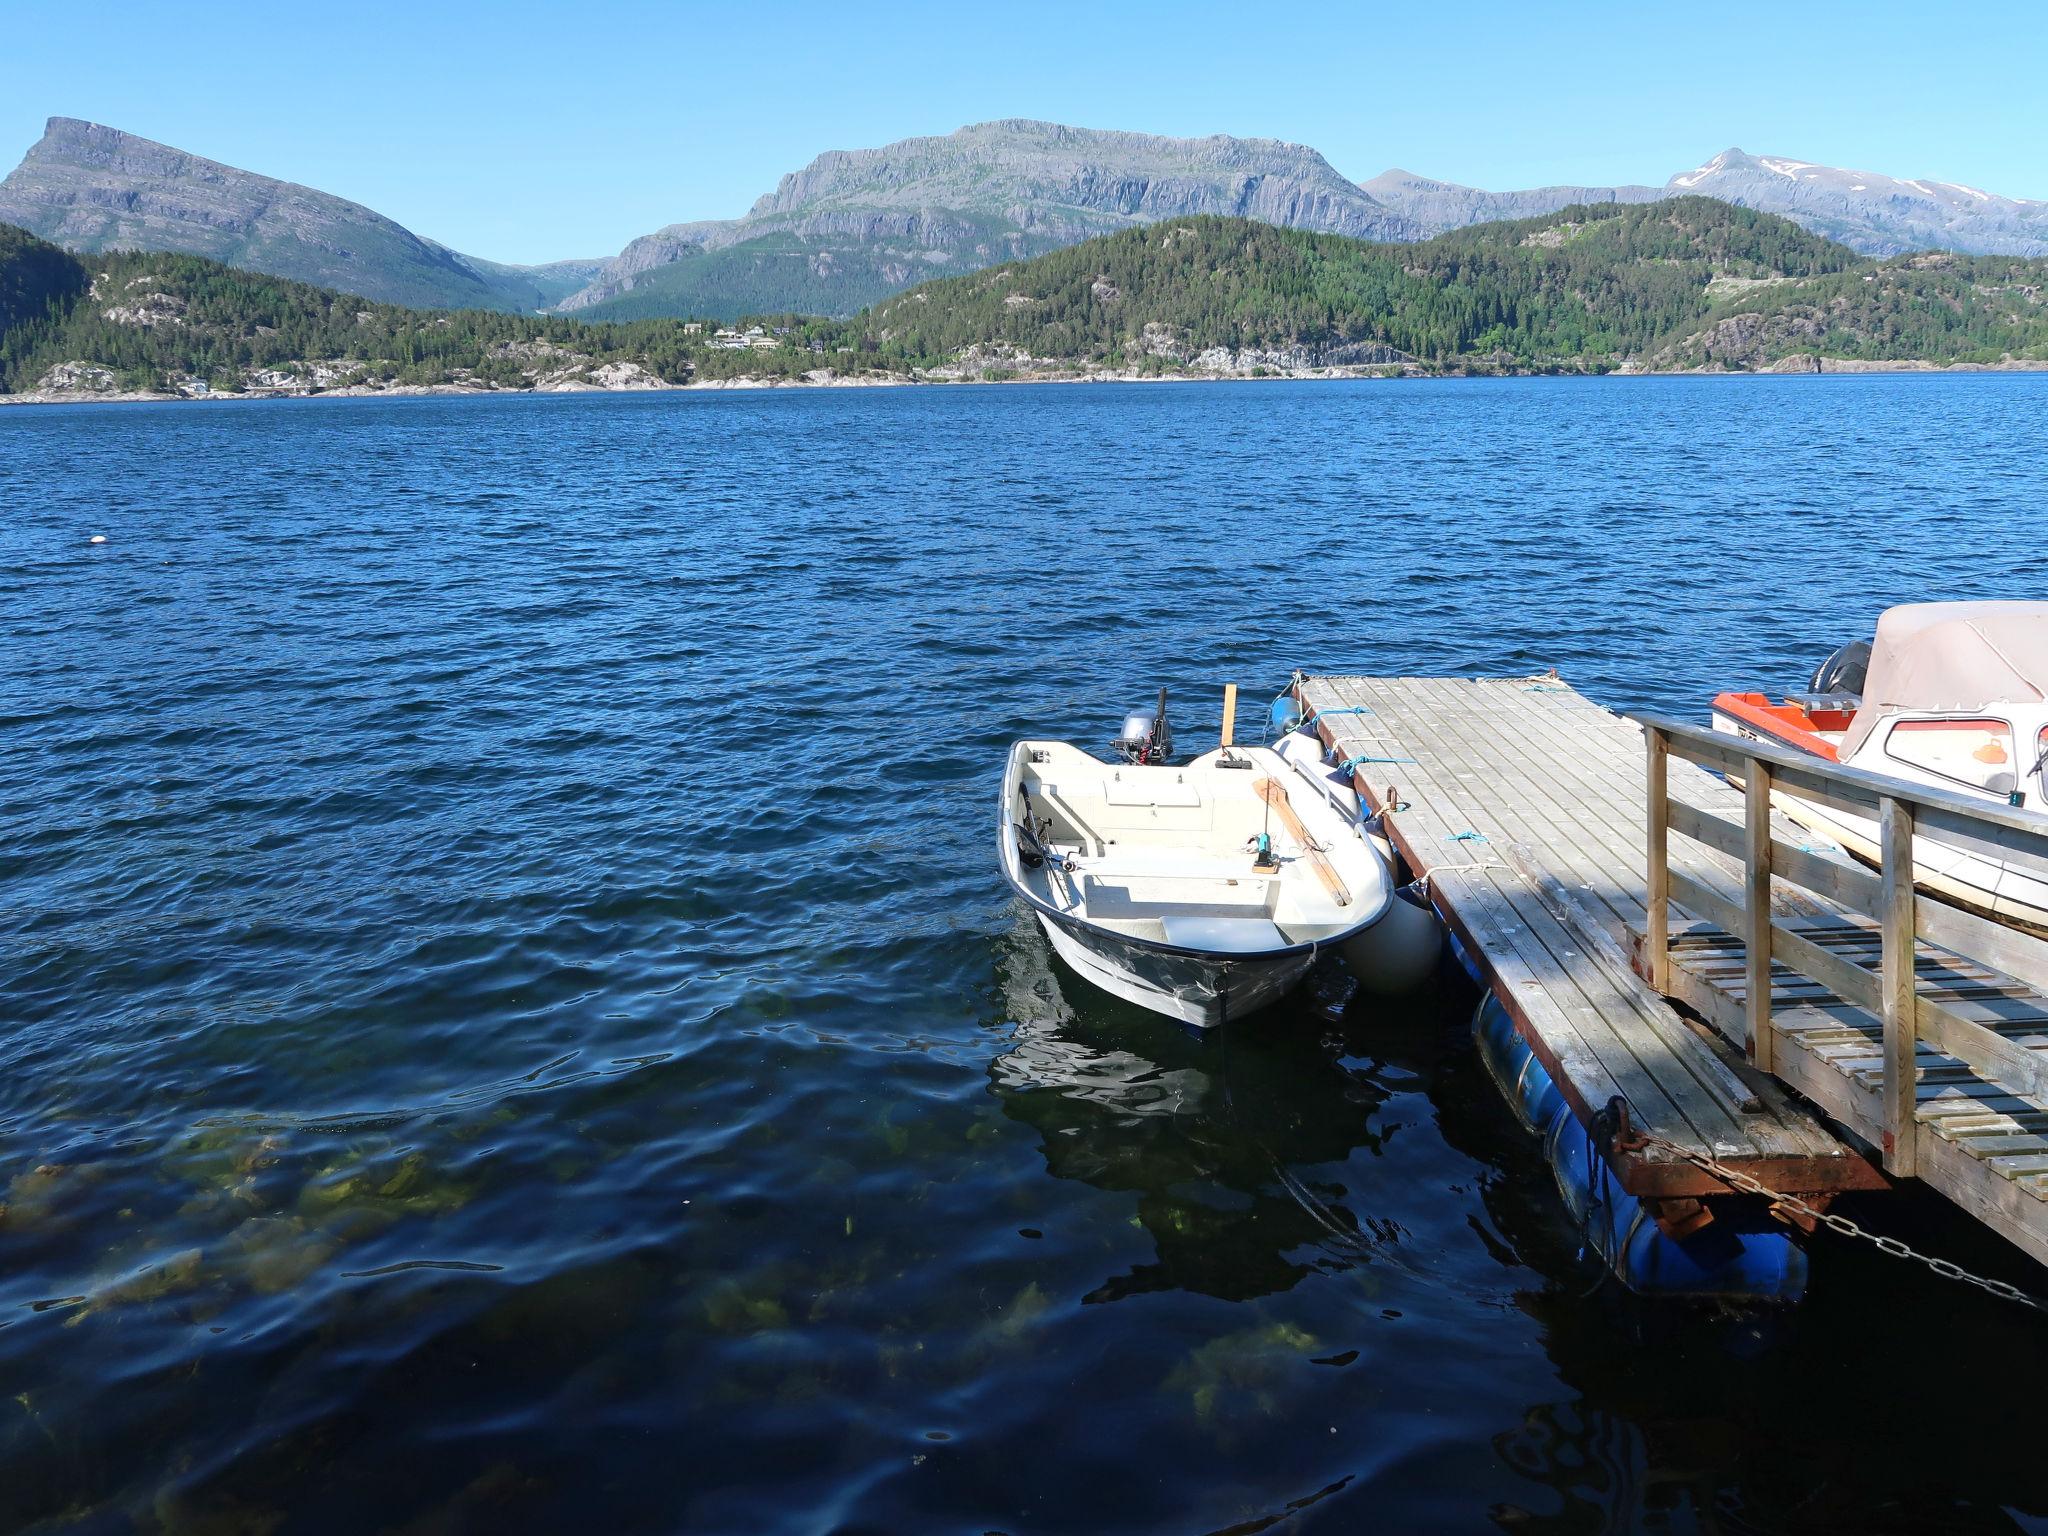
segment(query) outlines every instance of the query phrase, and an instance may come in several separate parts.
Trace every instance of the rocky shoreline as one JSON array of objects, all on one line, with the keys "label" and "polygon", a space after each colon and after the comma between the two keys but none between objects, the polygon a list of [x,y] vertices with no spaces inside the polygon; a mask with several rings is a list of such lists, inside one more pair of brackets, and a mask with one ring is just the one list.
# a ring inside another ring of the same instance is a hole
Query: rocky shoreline
[{"label": "rocky shoreline", "polygon": [[466,383],[423,385],[358,384],[329,388],[251,387],[238,391],[129,391],[98,389],[45,389],[0,395],[0,406],[106,404],[350,398],[622,393],[676,393],[731,390],[922,387],[952,385],[1149,384],[1421,379],[1471,377],[1756,377],[1817,374],[2048,372],[2048,361],[2007,359],[1992,363],[1945,363],[1915,359],[1876,361],[1796,355],[1757,369],[1731,369],[1717,364],[1685,368],[1645,367],[1629,361],[1597,375],[1590,371],[1554,371],[1486,367],[1434,370],[1411,364],[1170,372],[1082,368],[1009,373],[1001,376],[953,370],[849,375],[826,369],[796,376],[750,375],[674,384],[645,375],[612,383],[566,382],[523,388]]}]

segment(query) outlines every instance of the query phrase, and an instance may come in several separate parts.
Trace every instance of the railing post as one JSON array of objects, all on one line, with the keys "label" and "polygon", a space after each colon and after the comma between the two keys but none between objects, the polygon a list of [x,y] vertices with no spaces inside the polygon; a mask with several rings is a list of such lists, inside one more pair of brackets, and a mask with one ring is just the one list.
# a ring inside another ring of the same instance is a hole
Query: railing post
[{"label": "railing post", "polygon": [[1886,1170],[1899,1177],[1912,1176],[1916,1170],[1917,1138],[1917,1019],[1915,949],[1917,919],[1913,851],[1914,814],[1910,804],[1889,796],[1880,797],[1880,830],[1882,907],[1881,1010],[1883,1057],[1883,1150]]},{"label": "railing post", "polygon": [[1668,742],[1665,732],[1656,726],[1645,726],[1647,815],[1645,959],[1650,983],[1659,993],[1670,994],[1668,824]]},{"label": "railing post", "polygon": [[1746,1013],[1749,1057],[1761,1071],[1774,1071],[1775,1045],[1772,1003],[1771,962],[1771,775],[1765,764],[1753,758],[1748,762],[1744,778],[1745,822],[1744,921]]}]

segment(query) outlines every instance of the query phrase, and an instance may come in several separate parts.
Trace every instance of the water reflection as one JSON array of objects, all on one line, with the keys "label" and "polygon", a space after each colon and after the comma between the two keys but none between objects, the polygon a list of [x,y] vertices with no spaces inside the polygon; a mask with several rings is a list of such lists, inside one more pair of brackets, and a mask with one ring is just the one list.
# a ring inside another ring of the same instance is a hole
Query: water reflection
[{"label": "water reflection", "polygon": [[1392,1091],[1370,1064],[1347,1060],[1343,1022],[1322,1014],[1309,992],[1288,1000],[1252,1027],[1196,1039],[1168,1021],[1101,993],[1058,969],[1035,932],[1008,947],[1000,960],[1002,991],[1013,1018],[1010,1046],[990,1064],[989,1079],[1006,1115],[1037,1130],[1046,1167],[1054,1176],[1137,1196],[1136,1218],[1153,1242],[1156,1258],[1106,1278],[1084,1298],[1095,1303],[1175,1288],[1235,1301],[1286,1291],[1314,1270],[1347,1267],[1400,1241],[1400,1224],[1356,1206],[1348,1187],[1321,1169],[1379,1149],[1396,1128],[1376,1116]]}]

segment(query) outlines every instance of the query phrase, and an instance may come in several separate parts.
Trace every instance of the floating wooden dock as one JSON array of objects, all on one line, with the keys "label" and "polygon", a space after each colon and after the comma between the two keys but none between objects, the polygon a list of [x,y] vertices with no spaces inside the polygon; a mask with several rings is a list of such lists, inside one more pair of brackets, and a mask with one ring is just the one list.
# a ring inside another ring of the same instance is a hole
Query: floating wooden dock
[{"label": "floating wooden dock", "polygon": [[[1492,680],[1322,676],[1299,678],[1294,692],[1413,872],[1583,1124],[1619,1096],[1637,1129],[1820,1206],[1837,1191],[1886,1187],[1885,1174],[1918,1176],[2040,1260],[2048,1261],[2048,999],[2011,973],[2017,956],[2048,982],[2048,945],[1903,891],[1772,811],[1769,796],[1810,789],[1877,815],[1890,782],[1818,761],[1763,763],[1781,750],[1658,719],[1645,726],[1602,709],[1554,677]],[[1665,1149],[1614,1147],[1606,1155],[1625,1190],[1651,1198],[1723,1195],[1726,1183]],[[2048,859],[2048,839],[2002,808],[1928,790],[1920,814],[1947,836],[1967,821],[1981,841],[2009,849],[2031,836]],[[1706,768],[1756,780],[1759,790],[1741,789]],[[1902,1061],[1916,1066],[1913,1091],[1901,1090]]]}]

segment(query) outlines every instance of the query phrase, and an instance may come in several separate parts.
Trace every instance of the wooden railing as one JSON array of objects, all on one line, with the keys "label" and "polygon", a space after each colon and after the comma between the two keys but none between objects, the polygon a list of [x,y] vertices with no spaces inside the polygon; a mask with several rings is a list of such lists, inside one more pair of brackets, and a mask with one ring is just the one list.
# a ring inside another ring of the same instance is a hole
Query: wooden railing
[{"label": "wooden railing", "polygon": [[[1671,994],[1670,908],[1673,903],[1739,937],[1744,943],[1747,1047],[1757,1067],[1770,1072],[1779,1043],[1773,1026],[1770,969],[1773,959],[1879,1018],[1883,1032],[1882,1140],[1886,1171],[1903,1176],[1916,1172],[1916,1047],[1920,1041],[1965,1063],[1978,1075],[2030,1096],[2048,1095],[2048,1055],[2028,1050],[1920,990],[1915,960],[1917,942],[1938,946],[2041,992],[2048,992],[2048,941],[1916,891],[1912,849],[1917,835],[1924,856],[1930,842],[2048,878],[2048,822],[2016,808],[1836,764],[1779,744],[1717,732],[1665,716],[1639,715],[1647,743],[1647,919],[1644,966],[1654,987]],[[1773,881],[1794,885],[1875,922],[1882,962],[1876,972],[1813,941],[1813,920],[1771,908]],[[1878,872],[1771,835],[1772,795],[1810,802],[1867,830]],[[1686,759],[1743,785],[1745,805],[1741,825],[1668,794],[1668,759]],[[1678,832],[1741,863],[1740,902],[1671,864],[1669,833]]]}]

